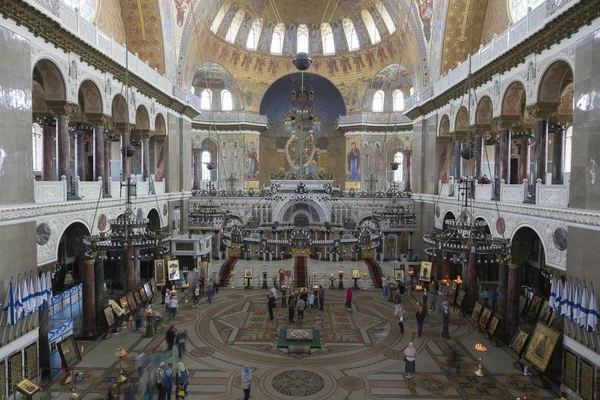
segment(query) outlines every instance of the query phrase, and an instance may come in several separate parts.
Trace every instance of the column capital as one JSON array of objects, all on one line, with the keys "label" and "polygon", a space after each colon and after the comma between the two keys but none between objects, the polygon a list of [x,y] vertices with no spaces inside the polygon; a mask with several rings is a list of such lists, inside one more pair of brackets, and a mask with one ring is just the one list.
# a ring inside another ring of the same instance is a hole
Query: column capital
[{"label": "column capital", "polygon": [[149,140],[153,133],[153,132],[148,129],[141,129],[140,132],[141,136],[143,140]]},{"label": "column capital", "polygon": [[111,122],[111,117],[107,115],[101,114],[97,114],[95,115],[88,115],[88,122],[93,125],[94,128],[107,128],[110,126]]},{"label": "column capital", "polygon": [[490,124],[472,124],[469,129],[469,133],[473,134],[473,136],[478,137],[482,137],[488,132],[492,129]]},{"label": "column capital", "polygon": [[114,123],[114,130],[123,136],[129,136],[131,135],[131,131],[135,129],[135,124],[133,124],[126,122],[116,122],[118,123]]},{"label": "column capital", "polygon": [[62,101],[48,101],[47,104],[48,108],[57,118],[72,119],[75,117],[79,110],[79,104],[70,103]]},{"label": "column capital", "polygon": [[511,130],[520,124],[520,117],[518,116],[501,116],[493,119],[496,126],[498,130]]},{"label": "column capital", "polygon": [[411,157],[412,155],[412,150],[404,150],[404,155],[407,157]]},{"label": "column capital", "polygon": [[527,111],[532,117],[534,117],[536,121],[546,121],[555,119],[559,104],[560,103],[536,103],[525,107]]},{"label": "column capital", "polygon": [[508,268],[511,269],[518,269],[522,267],[522,264],[520,263],[516,263],[511,260],[512,261],[508,262]]}]

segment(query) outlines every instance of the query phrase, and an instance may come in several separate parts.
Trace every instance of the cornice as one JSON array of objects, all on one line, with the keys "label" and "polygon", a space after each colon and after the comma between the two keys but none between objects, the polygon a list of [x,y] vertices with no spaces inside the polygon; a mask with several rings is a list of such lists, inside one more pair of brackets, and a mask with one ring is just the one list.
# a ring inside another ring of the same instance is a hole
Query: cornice
[{"label": "cornice", "polygon": [[0,0],[0,14],[5,18],[9,18],[15,21],[17,25],[21,25],[28,29],[34,36],[39,37],[59,48],[77,54],[82,61],[103,72],[108,72],[122,82],[129,81],[131,85],[137,88],[139,92],[151,98],[155,99],[161,104],[179,113],[192,118],[196,117],[199,113],[188,105],[183,103],[172,96],[163,92],[133,73],[128,73],[127,69],[64,28],[59,22],[54,20],[39,10],[22,0]]},{"label": "cornice", "polygon": [[[472,87],[478,87],[493,79],[494,75],[504,73],[524,62],[529,55],[538,54],[565,39],[569,38],[581,28],[592,23],[596,19],[600,17],[600,7],[597,0],[582,0],[565,11],[557,18],[548,23],[536,33],[510,49],[505,53],[480,69],[472,73]],[[413,120],[421,116],[425,116],[449,103],[452,99],[456,99],[466,93],[466,78],[459,81],[453,86],[442,93],[409,111],[405,115]]]}]

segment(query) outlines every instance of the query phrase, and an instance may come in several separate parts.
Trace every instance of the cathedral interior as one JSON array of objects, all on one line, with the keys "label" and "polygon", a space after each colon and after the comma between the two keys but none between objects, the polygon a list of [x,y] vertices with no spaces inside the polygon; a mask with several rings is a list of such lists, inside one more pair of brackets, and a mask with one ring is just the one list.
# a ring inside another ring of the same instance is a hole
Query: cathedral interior
[{"label": "cathedral interior", "polygon": [[165,391],[155,386],[160,362],[177,364],[177,380],[185,369],[185,385],[175,379],[173,394],[177,399],[295,399],[600,399],[600,339],[595,286],[600,285],[600,185],[595,184],[600,152],[600,85],[600,0],[0,0],[0,301],[0,397],[8,399],[162,399]]}]

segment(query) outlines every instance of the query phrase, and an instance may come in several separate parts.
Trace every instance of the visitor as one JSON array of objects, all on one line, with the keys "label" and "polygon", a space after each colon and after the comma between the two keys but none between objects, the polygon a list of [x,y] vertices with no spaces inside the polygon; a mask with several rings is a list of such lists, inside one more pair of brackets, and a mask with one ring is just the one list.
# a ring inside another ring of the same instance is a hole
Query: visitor
[{"label": "visitor", "polygon": [[346,298],[346,306],[348,311],[352,311],[352,300],[353,294],[351,288],[349,288],[347,289]]},{"label": "visitor", "polygon": [[169,301],[170,309],[170,318],[171,320],[175,319],[177,314],[178,308],[178,301],[176,293],[176,291],[171,291],[171,296]]},{"label": "visitor", "polygon": [[297,307],[298,307],[298,322],[302,322],[304,317],[304,311],[306,307],[306,302],[302,299],[304,298],[300,297]]},{"label": "visitor", "polygon": [[297,306],[297,297],[295,293],[291,293],[288,299],[289,317],[289,322],[293,322],[295,313],[295,310]]},{"label": "visitor", "polygon": [[212,286],[214,291],[213,296],[218,293],[218,285],[216,281],[216,279],[212,279],[211,282],[212,282]]},{"label": "visitor", "polygon": [[214,294],[214,289],[213,285],[209,282],[208,281],[207,297],[208,303],[211,304],[212,304],[212,298]]},{"label": "visitor", "polygon": [[395,313],[401,332],[401,334],[404,334],[404,321],[405,311],[402,303],[396,305]]},{"label": "visitor", "polygon": [[430,302],[430,310],[433,314],[434,313],[436,312],[437,294],[435,277],[432,274],[431,280],[429,284]]},{"label": "visitor", "polygon": [[176,383],[177,388],[176,391],[176,399],[184,399],[187,394],[187,389],[189,381],[189,374],[187,370],[182,362],[178,362],[177,366]]},{"label": "visitor", "polygon": [[319,309],[322,310],[323,310],[324,305],[324,301],[325,291],[322,285],[319,285],[318,295],[319,301]]},{"label": "visitor", "polygon": [[178,353],[179,359],[182,359],[185,351],[185,347],[187,339],[187,331],[188,330],[184,329],[183,330],[179,330],[176,335],[176,337],[178,348]]},{"label": "visitor", "polygon": [[274,318],[273,313],[273,309],[275,308],[276,304],[276,299],[272,292],[269,292],[268,296],[267,294],[268,303],[268,307],[269,317],[272,322]]},{"label": "visitor", "polygon": [[148,364],[144,369],[141,375],[140,386],[139,390],[142,391],[142,400],[152,400],[153,396],[153,391],[155,383],[154,384],[155,376],[152,364]]},{"label": "visitor", "polygon": [[308,294],[305,287],[304,289],[303,287],[303,289],[300,295],[300,298],[306,303],[308,299]]},{"label": "visitor", "polygon": [[404,283],[405,282],[400,281],[398,291],[400,296],[403,296],[405,293],[406,287]]},{"label": "visitor", "polygon": [[174,326],[172,324],[171,326],[167,331],[165,334],[165,339],[167,343],[167,351],[172,352],[173,347],[175,342],[175,338],[176,334],[175,335],[176,330]]},{"label": "visitor", "polygon": [[165,396],[164,388],[163,385],[165,376],[164,374],[165,370],[164,372],[165,363],[161,362],[157,370],[156,375],[156,387],[158,391],[159,392],[158,397],[159,400],[163,400]]},{"label": "visitor", "polygon": [[285,271],[283,269],[279,269],[278,273],[279,277],[279,289],[280,291],[282,287],[285,280]]},{"label": "visitor", "polygon": [[496,311],[497,301],[499,292],[499,288],[498,288],[492,292],[491,295],[492,308],[495,312]]},{"label": "visitor", "polygon": [[175,373],[173,369],[173,364],[169,362],[168,367],[164,372],[164,374],[163,389],[165,394],[164,397],[165,400],[171,400],[171,396],[173,387],[173,381]]},{"label": "visitor", "polygon": [[397,305],[402,303],[402,298],[399,290],[397,291],[396,292],[394,298],[394,304]]},{"label": "visitor", "polygon": [[170,317],[170,306],[171,290],[168,288],[167,287],[165,295],[164,300],[165,307],[166,317]]},{"label": "visitor", "polygon": [[251,372],[248,366],[246,364],[243,368],[242,375],[242,388],[244,392],[244,400],[249,400],[250,396],[250,392],[252,384],[252,377]]},{"label": "visitor", "polygon": [[138,305],[135,310],[135,329],[137,333],[142,327],[142,309],[141,305]]},{"label": "visitor", "polygon": [[407,379],[411,379],[414,377],[411,375],[415,373],[417,352],[412,342],[410,342],[404,352],[405,356],[405,371]]},{"label": "visitor", "polygon": [[161,289],[162,300],[161,304],[165,304],[165,298],[167,294],[168,290],[168,289],[167,285],[163,285]]},{"label": "visitor", "polygon": [[198,284],[196,284],[194,288],[193,295],[193,303],[192,308],[197,308],[199,303],[200,293],[200,288]]},{"label": "visitor", "polygon": [[382,292],[383,298],[384,298],[388,297],[389,279],[384,276],[382,278]]},{"label": "visitor", "polygon": [[198,284],[200,288],[200,299],[203,296],[205,287],[205,279],[202,273],[200,273],[198,277]]},{"label": "visitor", "polygon": [[416,314],[417,325],[418,337],[421,338],[423,330],[423,326],[426,315],[426,311],[423,306],[419,306],[418,310]]}]

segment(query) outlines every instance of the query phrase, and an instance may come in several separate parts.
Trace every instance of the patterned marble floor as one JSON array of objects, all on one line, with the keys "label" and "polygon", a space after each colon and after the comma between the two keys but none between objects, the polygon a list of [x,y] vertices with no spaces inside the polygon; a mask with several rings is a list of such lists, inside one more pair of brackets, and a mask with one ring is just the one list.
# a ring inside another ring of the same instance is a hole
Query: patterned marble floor
[{"label": "patterned marble floor", "polygon": [[[251,394],[253,399],[379,399],[421,398],[426,399],[513,399],[525,396],[529,399],[553,399],[558,397],[555,389],[542,389],[513,366],[517,358],[508,347],[496,347],[482,335],[470,321],[455,315],[450,318],[450,339],[441,339],[442,321],[440,314],[431,314],[426,318],[423,338],[416,338],[416,300],[407,296],[403,301],[408,309],[403,336],[393,314],[393,304],[384,300],[378,290],[360,290],[354,293],[354,311],[346,311],[344,304],[345,291],[326,290],[325,311],[307,310],[303,327],[321,330],[322,346],[305,355],[290,355],[286,348],[276,348],[276,333],[282,328],[298,326],[287,322],[288,308],[276,308],[275,321],[269,321],[266,305],[266,290],[221,289],[210,306],[204,298],[197,309],[182,301],[179,313],[173,324],[179,329],[187,329],[189,338],[183,360],[191,374],[188,399],[243,399],[240,375],[242,367],[247,364],[252,368],[254,382]],[[156,359],[178,361],[165,351],[164,332],[152,338],[145,338],[142,332],[136,334],[131,321],[128,326],[110,339],[85,344],[83,361],[75,370],[81,373],[82,381],[76,384],[76,392],[84,399],[106,399],[107,390],[118,375],[119,366],[114,356],[117,346],[123,346],[129,353],[123,366],[131,382],[138,382],[135,361],[139,354],[153,354]],[[403,350],[411,340],[418,350],[415,379],[407,380],[404,373]],[[473,376],[479,362],[473,345],[483,342],[489,350],[484,357],[484,378]],[[51,399],[68,399],[71,395],[70,388],[56,384],[51,390]],[[447,358],[452,350],[459,357],[450,363]],[[163,306],[156,304],[155,308],[161,310]]]}]

